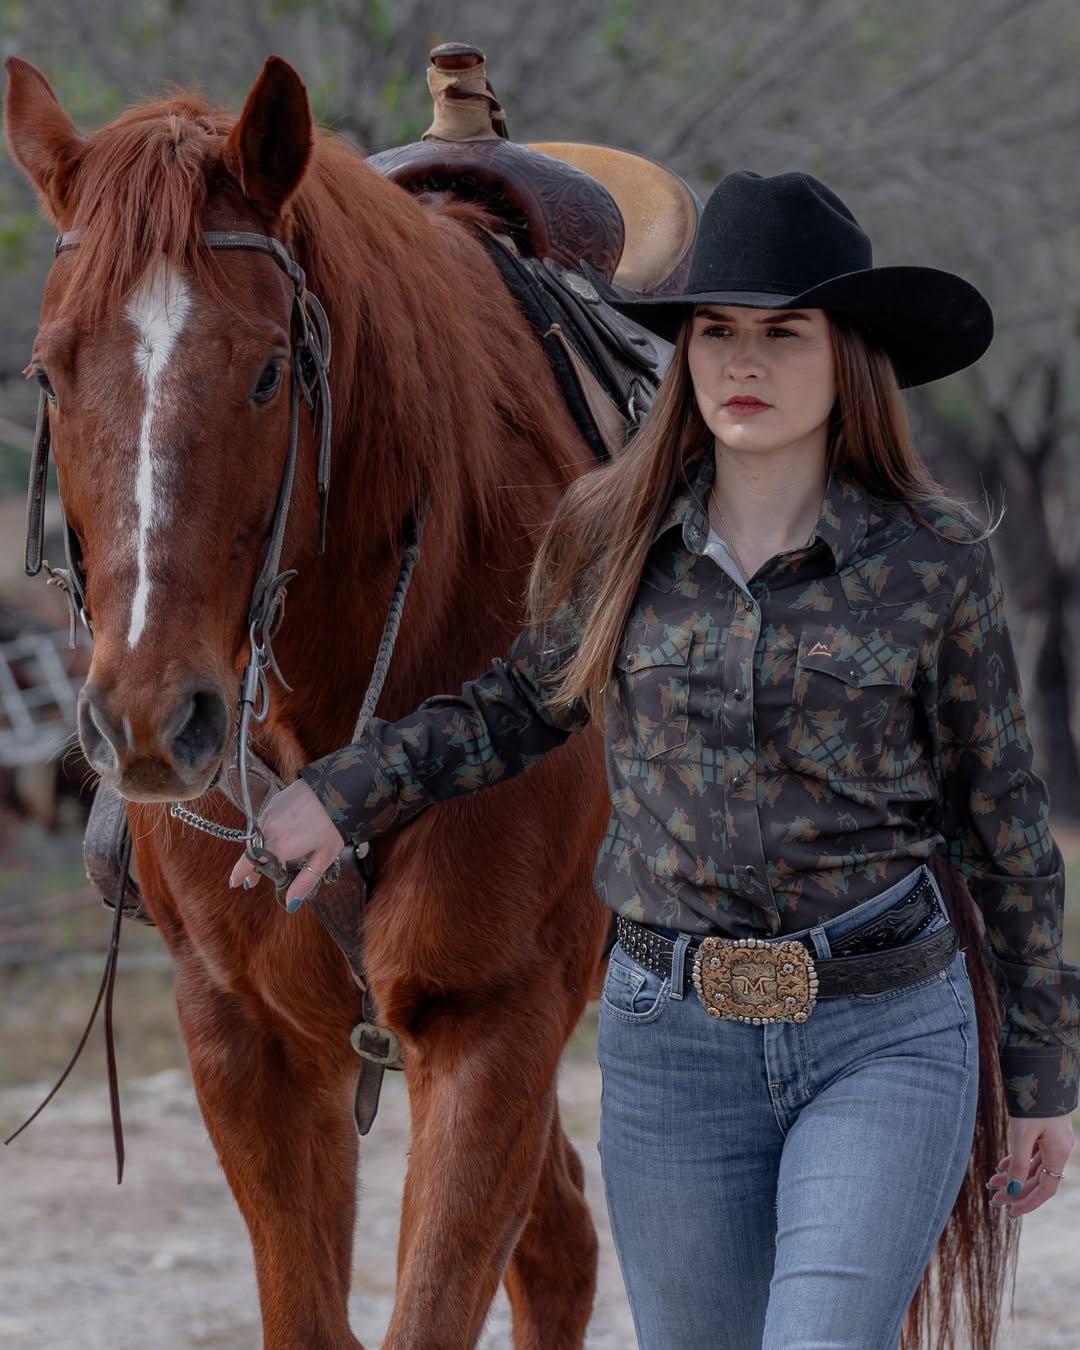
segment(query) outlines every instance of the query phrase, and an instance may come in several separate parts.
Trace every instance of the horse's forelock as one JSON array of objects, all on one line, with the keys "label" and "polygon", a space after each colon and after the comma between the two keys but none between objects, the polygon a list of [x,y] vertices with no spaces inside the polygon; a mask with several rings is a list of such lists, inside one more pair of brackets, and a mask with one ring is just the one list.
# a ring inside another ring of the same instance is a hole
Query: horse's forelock
[{"label": "horse's forelock", "polygon": [[198,95],[181,94],[169,99],[135,106],[91,137],[73,178],[71,227],[83,241],[73,255],[69,290],[89,317],[115,317],[151,267],[164,260],[187,272],[212,294],[220,291],[218,267],[212,255],[202,243],[202,221],[210,183],[235,116],[210,110]]}]

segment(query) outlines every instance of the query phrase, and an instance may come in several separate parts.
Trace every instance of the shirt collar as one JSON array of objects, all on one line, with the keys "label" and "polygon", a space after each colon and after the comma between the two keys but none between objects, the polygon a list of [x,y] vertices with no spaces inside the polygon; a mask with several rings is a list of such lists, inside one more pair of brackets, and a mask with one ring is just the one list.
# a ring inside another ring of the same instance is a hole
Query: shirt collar
[{"label": "shirt collar", "polygon": [[[824,542],[829,549],[838,570],[855,555],[867,532],[869,505],[865,492],[854,482],[832,473],[830,477],[811,542]],[[653,543],[665,532],[679,525],[686,548],[697,555],[703,553],[708,540],[709,527],[707,502],[714,478],[715,461],[710,450],[690,465],[688,474],[677,487],[653,536]]]},{"label": "shirt collar", "polygon": [[865,491],[854,481],[840,477],[832,473],[811,542],[822,541],[828,546],[838,570],[856,555],[865,538],[868,526],[870,506]]}]

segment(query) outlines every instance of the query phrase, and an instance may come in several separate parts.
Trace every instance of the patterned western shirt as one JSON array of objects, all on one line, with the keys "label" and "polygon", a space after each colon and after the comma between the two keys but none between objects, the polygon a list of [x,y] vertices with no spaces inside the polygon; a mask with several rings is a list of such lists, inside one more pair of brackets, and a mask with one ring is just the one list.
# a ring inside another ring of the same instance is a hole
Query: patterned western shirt
[{"label": "patterned western shirt", "polygon": [[[712,453],[702,456],[675,494],[652,542],[606,696],[605,759],[612,810],[593,876],[597,892],[611,909],[639,920],[697,934],[772,937],[826,921],[891,885],[938,850],[963,872],[984,918],[994,970],[1006,1010],[998,1051],[1012,1115],[1059,1115],[1076,1108],[1080,1075],[1080,970],[1062,963],[1063,862],[1049,829],[1046,787],[1035,773],[1000,587],[987,544],[970,542],[961,522],[947,514],[933,520],[943,539],[896,506],[833,476],[810,545],[772,558],[747,584],[709,527],[705,505],[715,469]],[[584,706],[552,709],[553,676],[572,652],[580,621],[566,605],[553,631],[524,630],[506,656],[455,695],[433,697],[394,724],[374,718],[361,741],[316,761],[300,771],[344,834],[360,842],[396,829],[429,805],[495,784],[525,769],[589,722]]]}]

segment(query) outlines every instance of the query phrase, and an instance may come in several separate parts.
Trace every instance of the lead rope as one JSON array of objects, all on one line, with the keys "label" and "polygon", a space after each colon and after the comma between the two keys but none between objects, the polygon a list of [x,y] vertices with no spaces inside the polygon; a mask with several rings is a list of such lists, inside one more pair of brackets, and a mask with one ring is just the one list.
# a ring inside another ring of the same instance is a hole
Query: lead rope
[{"label": "lead rope", "polygon": [[[362,1021],[353,1027],[349,1040],[361,1061],[354,1097],[354,1121],[361,1138],[369,1133],[377,1112],[385,1070],[403,1067],[402,1049],[398,1038],[392,1030],[380,1024],[377,1005],[363,972],[361,949],[351,956],[346,951],[346,961],[361,992]],[[360,740],[374,711],[386,677],[401,621],[406,598],[420,550],[420,545],[430,505],[430,496],[426,496],[413,523],[412,536],[403,547],[400,573],[388,609],[382,637],[369,684],[357,720],[352,739],[353,744]],[[366,841],[355,849],[359,860],[369,856],[370,845]]]},{"label": "lead rope", "polygon": [[130,832],[125,830],[114,904],[114,915],[106,961],[100,985],[85,1028],[74,1052],[58,1080],[35,1110],[3,1143],[8,1146],[36,1119],[56,1095],[70,1074],[89,1038],[103,1000],[105,1008],[104,1019],[107,1067],[107,1077],[118,1185],[122,1182],[125,1155],[113,1023],[113,1000],[118,961],[120,931],[123,914],[123,902],[130,866],[132,849]]},{"label": "lead rope", "polygon": [[388,609],[381,641],[373,668],[370,682],[360,709],[352,738],[353,744],[360,739],[373,713],[385,681],[401,621],[406,597],[419,555],[421,541],[430,505],[430,495],[424,499],[416,516],[411,533],[412,537],[407,541],[402,551],[399,575]]}]

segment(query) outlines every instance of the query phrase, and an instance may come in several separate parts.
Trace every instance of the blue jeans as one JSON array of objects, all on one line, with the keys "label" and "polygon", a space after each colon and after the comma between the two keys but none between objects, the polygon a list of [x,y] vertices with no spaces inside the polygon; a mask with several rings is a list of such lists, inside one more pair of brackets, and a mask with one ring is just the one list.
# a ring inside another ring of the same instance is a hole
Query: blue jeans
[{"label": "blue jeans", "polygon": [[[693,992],[643,968],[617,946],[612,953],[601,1002],[598,1050],[603,1082],[600,1151],[611,1226],[641,1350],[896,1350],[902,1321],[958,1194],[970,1155],[978,1090],[978,1046],[975,1009],[962,950],[942,973],[884,993],[819,999],[806,1023],[758,1025],[710,1018]],[[922,866],[898,884],[810,931],[819,957],[828,956],[828,943],[892,907],[928,872]],[[940,914],[920,938],[948,921],[939,895]]]}]

